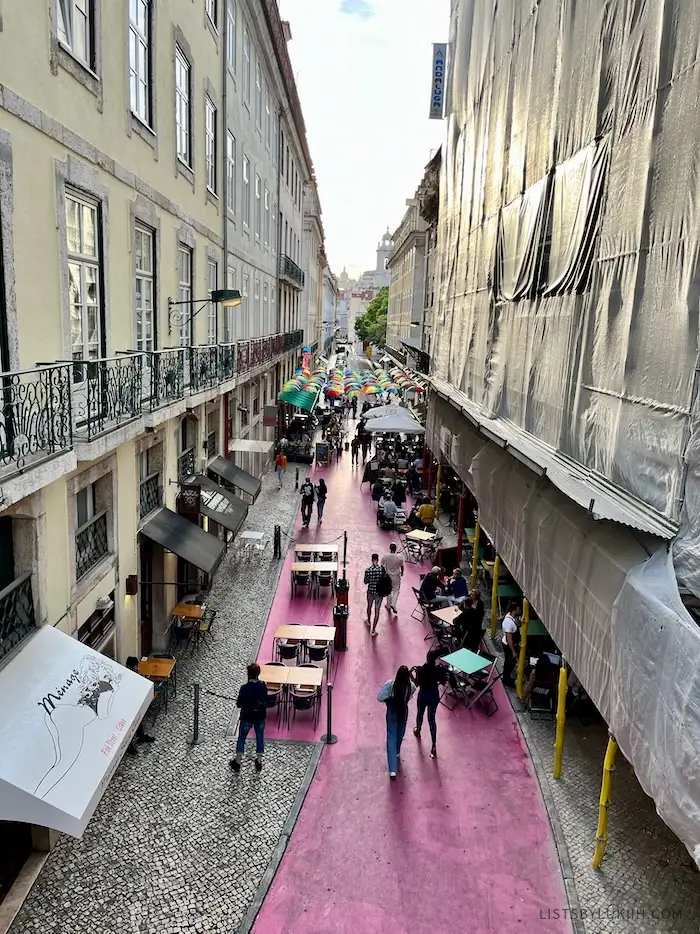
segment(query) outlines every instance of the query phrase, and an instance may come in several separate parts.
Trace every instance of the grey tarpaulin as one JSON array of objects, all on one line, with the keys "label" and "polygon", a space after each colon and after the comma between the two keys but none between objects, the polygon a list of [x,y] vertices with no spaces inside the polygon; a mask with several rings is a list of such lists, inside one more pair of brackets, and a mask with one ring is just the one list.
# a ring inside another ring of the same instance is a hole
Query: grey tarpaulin
[{"label": "grey tarpaulin", "polygon": [[[511,454],[490,444],[474,456],[471,466],[479,500],[505,478],[534,502],[595,480],[623,515],[628,495],[637,518],[648,507],[651,519],[627,522],[639,528],[681,528],[672,550],[677,575],[683,584],[700,595],[700,424],[698,399],[700,290],[700,140],[694,131],[700,102],[700,12],[696,4],[664,0],[453,0],[446,103],[447,129],[441,176],[438,284],[431,354],[435,376],[469,398],[471,422],[481,412],[494,435],[515,440],[532,437],[531,458],[543,452],[558,471],[557,491],[531,471],[536,491],[523,490],[523,464],[517,464],[517,482],[506,465]],[[657,599],[645,588],[661,584],[660,575],[639,571],[590,537],[579,537],[581,552],[566,546],[553,564],[541,538],[528,541],[529,556],[499,542],[526,530],[511,492],[503,501],[493,500],[492,534],[516,576],[534,561],[521,583],[540,595],[543,619],[562,635],[546,614],[572,619],[579,615],[576,572],[610,574],[602,595],[591,589],[600,611],[581,614],[571,656],[578,655],[581,678],[612,722],[644,788],[653,794],[659,811],[696,856],[700,834],[700,792],[683,759],[675,766],[664,738],[685,721],[692,739],[699,703],[694,671],[700,671],[700,637],[679,601],[667,619],[685,638],[685,691],[672,685],[658,656],[647,657],[654,672],[618,685],[622,660],[610,629],[613,603],[633,589],[639,596],[635,627],[616,617],[616,625],[632,639],[626,664],[652,645]],[[578,518],[609,536],[615,532],[569,504]],[[598,640],[605,635],[614,661],[605,662]],[[634,535],[619,528],[629,546],[634,555]],[[558,530],[545,525],[548,534],[560,542]],[[606,559],[591,558],[602,548]]]}]

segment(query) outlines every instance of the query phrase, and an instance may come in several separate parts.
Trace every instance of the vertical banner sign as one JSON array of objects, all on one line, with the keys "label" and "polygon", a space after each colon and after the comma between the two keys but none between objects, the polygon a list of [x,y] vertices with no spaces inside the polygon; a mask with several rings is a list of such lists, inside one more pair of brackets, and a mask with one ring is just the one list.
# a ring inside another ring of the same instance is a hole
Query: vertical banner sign
[{"label": "vertical banner sign", "polygon": [[446,68],[447,44],[433,44],[433,56],[431,90],[431,98],[429,119],[442,119],[444,110],[444,95],[446,79]]}]

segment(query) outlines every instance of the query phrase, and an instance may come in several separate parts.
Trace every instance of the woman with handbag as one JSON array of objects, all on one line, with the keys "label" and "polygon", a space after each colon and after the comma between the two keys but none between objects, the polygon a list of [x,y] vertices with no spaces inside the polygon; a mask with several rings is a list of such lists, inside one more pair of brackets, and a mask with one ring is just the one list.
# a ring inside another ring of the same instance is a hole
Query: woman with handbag
[{"label": "woman with handbag", "polygon": [[415,689],[411,679],[409,669],[403,665],[398,668],[394,678],[386,682],[380,690],[377,699],[386,705],[387,747],[387,758],[389,775],[391,779],[395,779],[397,775],[400,751],[406,728],[408,717],[408,706]]}]

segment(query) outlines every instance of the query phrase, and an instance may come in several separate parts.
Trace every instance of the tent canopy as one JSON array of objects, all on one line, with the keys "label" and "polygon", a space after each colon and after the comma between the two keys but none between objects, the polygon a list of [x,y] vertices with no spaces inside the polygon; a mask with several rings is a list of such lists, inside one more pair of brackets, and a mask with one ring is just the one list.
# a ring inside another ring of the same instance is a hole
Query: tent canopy
[{"label": "tent canopy", "polygon": [[261,481],[257,478],[240,468],[222,456],[217,456],[208,466],[209,470],[233,486],[250,496],[255,501],[261,489]]},{"label": "tent canopy", "polygon": [[213,574],[220,562],[225,549],[224,543],[214,536],[206,532],[193,522],[164,507],[154,514],[141,529],[141,533],[151,540],[208,574]]},{"label": "tent canopy", "polygon": [[390,415],[369,420],[366,425],[366,430],[371,433],[395,433],[415,435],[425,434],[425,429],[411,416],[404,416]]}]

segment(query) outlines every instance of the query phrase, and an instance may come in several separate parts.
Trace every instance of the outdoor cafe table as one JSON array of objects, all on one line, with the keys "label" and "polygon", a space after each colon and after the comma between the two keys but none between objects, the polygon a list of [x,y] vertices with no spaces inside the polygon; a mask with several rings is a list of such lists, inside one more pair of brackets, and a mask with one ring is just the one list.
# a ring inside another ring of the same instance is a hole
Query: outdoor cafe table
[{"label": "outdoor cafe table", "polygon": [[[145,677],[154,682],[167,684],[172,679],[174,693],[176,690],[176,660],[173,658],[149,657],[140,660],[138,664],[138,672],[141,676]],[[168,690],[166,687],[165,692],[165,707],[167,712],[168,694]]]},{"label": "outdoor cafe table", "polygon": [[437,532],[429,532],[421,530],[414,530],[406,535],[407,540],[423,543],[428,543],[434,541]]},{"label": "outdoor cafe table", "polygon": [[322,553],[331,554],[337,554],[339,550],[339,545],[336,543],[312,543],[308,544],[298,543],[293,547],[296,554],[318,554]]},{"label": "outdoor cafe table", "polygon": [[460,649],[443,657],[439,660],[444,664],[467,675],[471,675],[488,667],[492,664],[492,661],[465,648]]},{"label": "outdoor cafe table", "polygon": [[458,606],[454,605],[453,606],[449,606],[439,610],[431,611],[431,616],[451,626],[455,619],[462,611]]},{"label": "outdoor cafe table", "polygon": [[298,687],[320,687],[323,679],[323,668],[288,667],[283,665],[260,664],[260,680],[268,684],[292,685]]},{"label": "outdoor cafe table", "polygon": [[291,569],[293,573],[331,573],[338,574],[338,562],[294,562]]},{"label": "outdoor cafe table", "polygon": [[198,604],[183,603],[175,606],[172,612],[172,616],[192,622],[202,619],[207,606]]},{"label": "outdoor cafe table", "polygon": [[275,640],[280,639],[286,639],[332,643],[334,641],[336,629],[334,626],[322,626],[285,624],[278,627],[274,636]]}]

